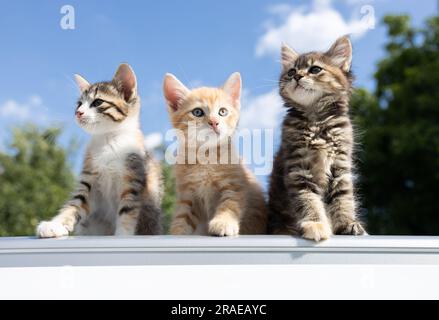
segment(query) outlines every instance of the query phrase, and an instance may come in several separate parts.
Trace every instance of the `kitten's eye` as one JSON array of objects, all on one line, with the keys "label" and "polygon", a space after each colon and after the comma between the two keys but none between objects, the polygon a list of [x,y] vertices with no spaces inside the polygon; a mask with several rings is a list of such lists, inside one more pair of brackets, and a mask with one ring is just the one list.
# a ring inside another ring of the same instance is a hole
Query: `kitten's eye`
[{"label": "kitten's eye", "polygon": [[290,76],[290,78],[292,77],[296,74],[296,70],[297,69],[293,68],[289,70],[287,74],[289,78]]},{"label": "kitten's eye", "polygon": [[91,103],[90,107],[97,107],[101,105],[104,101],[101,99],[96,99]]},{"label": "kitten's eye", "polygon": [[78,101],[77,104],[76,108],[78,108],[82,105],[82,101]]},{"label": "kitten's eye", "polygon": [[323,69],[320,67],[316,66],[312,66],[311,68],[310,66],[309,73],[314,74],[320,73],[319,72]]},{"label": "kitten's eye", "polygon": [[204,115],[204,111],[200,108],[196,108],[192,110],[192,114],[197,117],[202,117]]},{"label": "kitten's eye", "polygon": [[218,113],[219,115],[225,117],[223,116],[227,116],[228,112],[229,111],[225,108],[220,108]]}]

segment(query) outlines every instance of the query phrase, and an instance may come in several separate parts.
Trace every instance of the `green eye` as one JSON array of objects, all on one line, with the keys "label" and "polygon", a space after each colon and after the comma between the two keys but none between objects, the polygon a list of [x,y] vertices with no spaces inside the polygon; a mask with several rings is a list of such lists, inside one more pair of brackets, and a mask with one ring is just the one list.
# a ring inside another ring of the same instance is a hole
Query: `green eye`
[{"label": "green eye", "polygon": [[101,105],[104,101],[101,99],[96,99],[91,103],[90,107],[97,107]]},{"label": "green eye", "polygon": [[320,73],[319,72],[323,69],[320,67],[316,66],[312,66],[311,68],[310,66],[309,73],[314,74]]},{"label": "green eye", "polygon": [[192,114],[196,117],[202,117],[204,115],[204,111],[200,108],[196,108],[192,110]]},{"label": "green eye", "polygon": [[228,112],[229,111],[225,108],[220,108],[218,113],[219,115],[225,117],[223,116],[227,116]]}]

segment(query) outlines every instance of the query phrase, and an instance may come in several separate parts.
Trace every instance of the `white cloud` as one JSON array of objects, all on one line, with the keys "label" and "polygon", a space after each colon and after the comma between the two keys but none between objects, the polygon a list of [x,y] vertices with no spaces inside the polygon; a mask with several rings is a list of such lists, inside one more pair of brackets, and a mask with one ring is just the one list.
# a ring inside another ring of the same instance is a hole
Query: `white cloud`
[{"label": "white cloud", "polygon": [[29,118],[30,117],[30,113],[29,106],[25,104],[21,104],[14,100],[7,100],[0,108],[0,114],[2,117],[6,117],[17,118],[20,120],[25,120]]},{"label": "white cloud", "polygon": [[[298,7],[294,8],[288,5],[278,5],[268,11],[272,14],[272,18],[264,23],[266,30],[264,34],[260,37],[256,46],[256,56],[262,56],[272,54],[279,55],[281,43],[285,42],[301,53],[314,50],[325,50],[339,37],[346,34],[350,34],[354,39],[363,36],[367,30],[373,27],[369,16],[361,16],[362,12],[357,10],[352,15],[351,19],[346,19],[331,5],[331,1],[327,0],[314,0],[311,5]],[[275,18],[281,19],[280,23],[274,23]]]},{"label": "white cloud", "polygon": [[272,91],[259,95],[253,97],[246,93],[244,93],[240,118],[240,128],[257,129],[271,129],[279,126],[282,120],[284,109],[282,100],[277,91],[277,89],[273,89]]},{"label": "white cloud", "polygon": [[345,0],[346,3],[352,5],[358,5],[369,4],[369,5],[373,3],[374,2],[376,1],[374,0]]},{"label": "white cloud", "polygon": [[162,145],[163,140],[163,136],[162,133],[158,132],[154,132],[145,136],[144,142],[145,148],[149,150],[153,150],[161,145]]},{"label": "white cloud", "polygon": [[289,4],[283,3],[285,4],[277,4],[273,5],[268,8],[268,12],[271,14],[276,15],[280,17],[284,17],[292,10],[292,6]]},{"label": "white cloud", "polygon": [[[32,118],[34,120],[41,120],[47,117],[40,111],[47,111],[47,108],[43,108],[43,103],[41,97],[37,95],[32,95],[25,103],[21,103],[13,99],[10,99],[4,102],[0,107],[0,114],[2,117],[13,118],[17,120],[28,120]],[[38,107],[38,112],[32,112],[32,108]]]},{"label": "white cloud", "polygon": [[41,106],[42,104],[42,98],[40,96],[36,95],[32,95],[29,99],[29,104],[31,104],[33,106]]}]

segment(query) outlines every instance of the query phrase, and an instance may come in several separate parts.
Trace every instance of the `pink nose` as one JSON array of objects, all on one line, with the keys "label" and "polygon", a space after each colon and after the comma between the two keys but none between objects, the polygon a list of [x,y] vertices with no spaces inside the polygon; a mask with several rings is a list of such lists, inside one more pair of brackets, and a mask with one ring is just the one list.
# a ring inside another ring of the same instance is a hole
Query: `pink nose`
[{"label": "pink nose", "polygon": [[76,117],[80,118],[84,113],[80,111],[76,111],[75,113]]},{"label": "pink nose", "polygon": [[215,129],[218,127],[219,123],[216,119],[210,119],[208,122],[208,124],[214,128]]}]

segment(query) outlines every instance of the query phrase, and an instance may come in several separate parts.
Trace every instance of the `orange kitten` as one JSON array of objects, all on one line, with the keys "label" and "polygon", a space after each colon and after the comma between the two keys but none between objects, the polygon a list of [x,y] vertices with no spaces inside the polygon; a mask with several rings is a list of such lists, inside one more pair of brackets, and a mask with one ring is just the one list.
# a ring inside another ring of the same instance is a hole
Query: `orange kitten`
[{"label": "orange kitten", "polygon": [[188,234],[195,234],[223,236],[232,236],[240,234],[259,234],[266,233],[267,213],[263,193],[254,176],[241,162],[238,155],[234,151],[232,137],[239,119],[241,88],[241,78],[239,73],[233,73],[222,88],[208,88],[204,87],[191,90],[187,89],[174,75],[166,74],[164,81],[164,94],[168,105],[168,109],[173,126],[181,134],[181,138],[178,152],[179,160],[175,166],[176,184],[178,198],[176,211],[171,226],[171,234],[177,235]]}]

